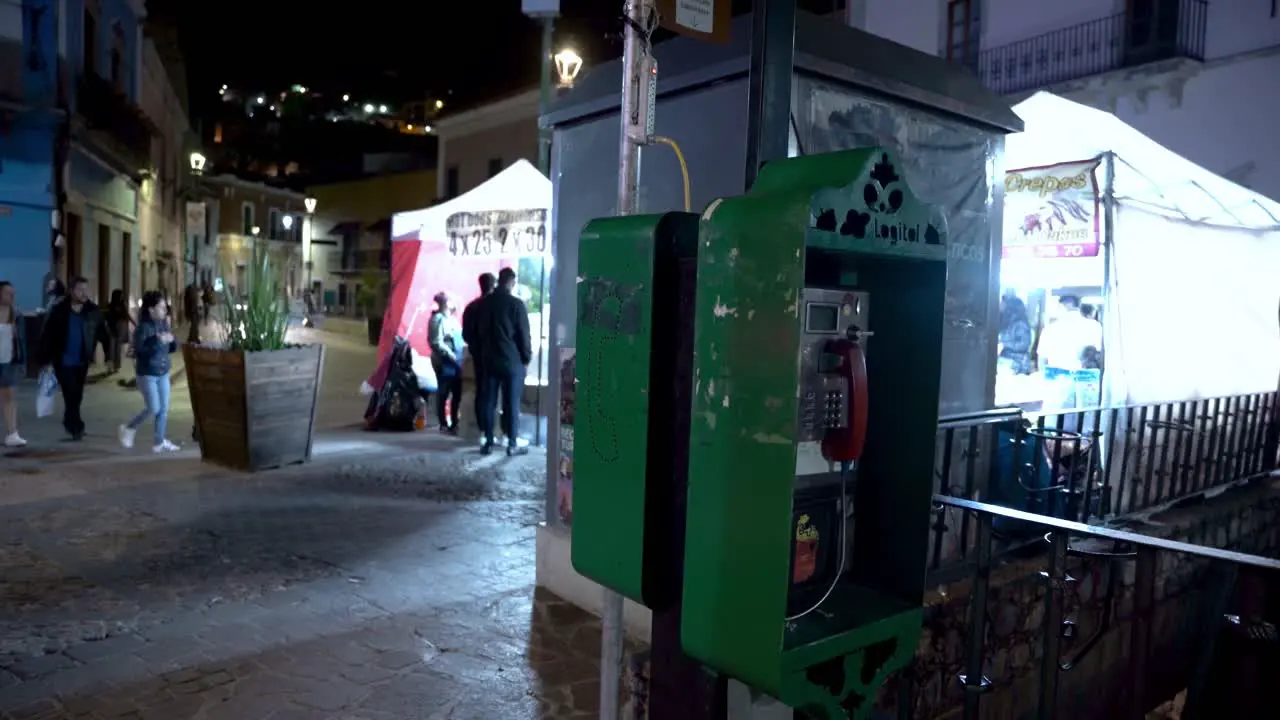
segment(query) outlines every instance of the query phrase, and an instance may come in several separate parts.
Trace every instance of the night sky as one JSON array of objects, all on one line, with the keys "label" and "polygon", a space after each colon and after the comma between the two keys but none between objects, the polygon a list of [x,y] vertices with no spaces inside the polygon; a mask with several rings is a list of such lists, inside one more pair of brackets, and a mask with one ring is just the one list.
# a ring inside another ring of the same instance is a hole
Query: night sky
[{"label": "night sky", "polygon": [[[539,25],[521,14],[519,0],[361,0],[328,4],[311,0],[148,0],[149,14],[176,22],[186,58],[193,110],[198,116],[205,101],[213,102],[222,83],[245,90],[281,89],[297,83],[322,92],[383,99],[390,103],[445,96],[455,107],[523,89],[538,82]],[[588,63],[616,58],[621,52],[620,29],[621,0],[561,0],[562,17],[557,21],[556,46],[573,46]],[[735,14],[750,9],[750,0],[733,0]],[[800,5],[833,6],[833,0],[803,0]]]}]

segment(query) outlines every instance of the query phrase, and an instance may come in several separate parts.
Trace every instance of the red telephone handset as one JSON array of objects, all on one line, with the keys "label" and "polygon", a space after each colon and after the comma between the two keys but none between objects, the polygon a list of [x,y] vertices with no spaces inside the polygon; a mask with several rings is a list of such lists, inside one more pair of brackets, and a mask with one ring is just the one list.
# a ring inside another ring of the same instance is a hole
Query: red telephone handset
[{"label": "red telephone handset", "polygon": [[825,353],[833,356],[837,364],[832,371],[845,381],[847,397],[846,401],[848,410],[846,427],[833,428],[826,431],[821,444],[822,455],[830,462],[853,462],[859,460],[864,450],[868,411],[867,373],[865,356],[861,345],[855,340],[843,338],[827,342]]}]

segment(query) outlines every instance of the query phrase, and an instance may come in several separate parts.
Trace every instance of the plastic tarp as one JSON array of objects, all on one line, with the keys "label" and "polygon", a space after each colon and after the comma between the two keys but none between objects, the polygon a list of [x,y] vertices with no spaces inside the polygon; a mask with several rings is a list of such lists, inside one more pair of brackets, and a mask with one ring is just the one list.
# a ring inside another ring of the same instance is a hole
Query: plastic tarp
[{"label": "plastic tarp", "polygon": [[1141,208],[1121,205],[1117,210],[1110,293],[1117,311],[1109,313],[1106,331],[1108,405],[1129,405],[1183,401],[1275,391],[1280,367],[1280,231],[1225,230],[1221,227],[1177,219]]},{"label": "plastic tarp", "polygon": [[428,208],[395,214],[392,218],[391,291],[379,344],[379,358],[386,357],[396,336],[405,337],[416,352],[429,356],[427,329],[436,294],[443,291],[452,297],[459,310],[479,295],[477,277],[486,271],[496,275],[502,267],[515,267],[522,258],[549,259],[548,221],[552,200],[552,182],[527,161],[521,159],[480,186],[456,198]]},{"label": "plastic tarp", "polygon": [[1269,229],[1280,227],[1280,203],[1240,186],[1201,167],[1156,142],[1112,114],[1042,91],[1015,106],[1014,110],[1025,122],[1025,131],[1008,137],[1005,146],[1005,167],[1009,169],[1040,167],[1068,161],[1086,160],[1110,151],[1116,155],[1114,190],[1116,199],[1186,220],[1236,227]]},{"label": "plastic tarp", "polygon": [[949,249],[940,406],[940,415],[981,411],[991,407],[994,397],[994,312],[997,301],[993,288],[998,259],[999,216],[993,211],[995,185],[1003,135],[965,123],[948,114],[894,104],[809,77],[797,76],[796,114],[792,150],[797,154],[813,154],[859,147],[884,146],[898,153],[908,184],[922,201],[940,206],[948,221]]}]

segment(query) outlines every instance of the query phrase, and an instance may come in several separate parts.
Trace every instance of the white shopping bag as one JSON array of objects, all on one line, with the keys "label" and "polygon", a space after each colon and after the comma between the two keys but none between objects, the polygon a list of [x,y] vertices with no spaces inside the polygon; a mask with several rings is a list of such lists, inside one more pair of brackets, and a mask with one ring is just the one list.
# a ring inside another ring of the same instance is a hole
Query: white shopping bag
[{"label": "white shopping bag", "polygon": [[37,417],[42,418],[52,415],[54,411],[54,399],[57,393],[58,385],[55,375],[51,367],[44,367],[39,374],[36,404]]}]

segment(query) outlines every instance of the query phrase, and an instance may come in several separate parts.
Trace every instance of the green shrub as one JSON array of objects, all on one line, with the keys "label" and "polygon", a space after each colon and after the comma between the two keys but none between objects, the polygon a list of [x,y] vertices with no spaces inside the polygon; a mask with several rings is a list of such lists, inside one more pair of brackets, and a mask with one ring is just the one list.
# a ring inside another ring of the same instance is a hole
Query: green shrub
[{"label": "green shrub", "polygon": [[225,348],[250,352],[279,350],[290,346],[285,341],[289,316],[288,300],[278,281],[269,252],[264,248],[255,248],[244,297],[234,298],[225,289],[222,295]]}]

